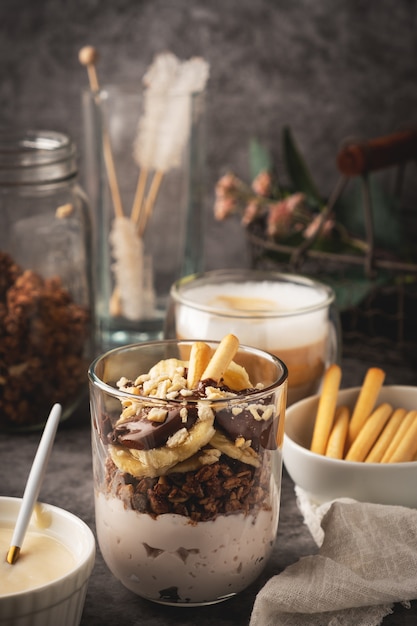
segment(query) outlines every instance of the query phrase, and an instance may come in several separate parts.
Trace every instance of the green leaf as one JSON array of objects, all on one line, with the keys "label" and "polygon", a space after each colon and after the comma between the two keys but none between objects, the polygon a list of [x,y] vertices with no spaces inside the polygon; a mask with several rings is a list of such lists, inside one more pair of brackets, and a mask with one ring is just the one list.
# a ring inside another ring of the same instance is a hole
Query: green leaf
[{"label": "green leaf", "polygon": [[257,175],[264,171],[271,172],[272,168],[272,158],[269,152],[259,141],[255,139],[251,139],[249,147],[249,156],[250,172],[251,180],[255,179]]},{"label": "green leaf", "polygon": [[351,310],[359,306],[372,291],[382,286],[388,282],[390,278],[386,272],[380,272],[376,278],[371,279],[366,277],[362,268],[350,267],[342,274],[335,274],[330,273],[320,276],[320,280],[332,287],[335,293],[337,306],[340,312]]},{"label": "green leaf", "polygon": [[292,133],[289,127],[284,127],[283,132],[283,153],[287,171],[294,189],[294,191],[303,192],[312,200],[321,206],[323,201],[318,190],[293,138]]},{"label": "green leaf", "polygon": [[[374,176],[368,178],[372,209],[375,245],[389,251],[400,253],[404,251],[405,236],[398,206],[394,198],[386,193]],[[365,215],[363,189],[363,179],[355,178],[350,183],[343,195],[339,198],[335,206],[336,219],[344,225],[350,233],[362,239],[366,239],[365,222]]]}]

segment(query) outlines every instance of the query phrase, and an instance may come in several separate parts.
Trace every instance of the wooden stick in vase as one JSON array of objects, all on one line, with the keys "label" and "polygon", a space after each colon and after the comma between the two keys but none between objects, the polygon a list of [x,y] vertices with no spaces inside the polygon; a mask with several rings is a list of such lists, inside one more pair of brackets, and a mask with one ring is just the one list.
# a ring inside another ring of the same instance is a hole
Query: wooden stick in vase
[{"label": "wooden stick in vase", "polygon": [[[103,128],[103,152],[108,180],[111,195],[114,209],[115,216],[120,218],[124,216],[119,188],[112,152],[110,141],[106,128]],[[79,53],[79,60],[82,65],[86,66],[89,79],[90,88],[93,95],[97,96],[100,89],[96,69],[96,62],[98,57],[96,49],[91,46],[84,46]]]},{"label": "wooden stick in vase", "polygon": [[143,236],[146,228],[147,223],[152,213],[159,189],[164,175],[164,171],[156,171],[153,177],[150,189],[145,201],[144,208],[139,217],[138,228],[139,236]]}]

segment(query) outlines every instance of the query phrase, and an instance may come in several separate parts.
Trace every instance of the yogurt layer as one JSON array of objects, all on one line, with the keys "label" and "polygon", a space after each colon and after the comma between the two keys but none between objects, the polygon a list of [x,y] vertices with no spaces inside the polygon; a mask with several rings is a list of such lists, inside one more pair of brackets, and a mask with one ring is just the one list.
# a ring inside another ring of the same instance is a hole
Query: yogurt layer
[{"label": "yogurt layer", "polygon": [[262,571],[273,549],[278,523],[280,497],[274,487],[270,509],[260,509],[254,515],[241,513],[218,516],[215,520],[193,523],[183,516],[175,514],[163,514],[154,518],[125,507],[120,499],[97,492],[95,500],[98,539],[104,559],[115,576],[130,590],[149,599],[177,605],[208,604],[241,591],[254,581]]}]

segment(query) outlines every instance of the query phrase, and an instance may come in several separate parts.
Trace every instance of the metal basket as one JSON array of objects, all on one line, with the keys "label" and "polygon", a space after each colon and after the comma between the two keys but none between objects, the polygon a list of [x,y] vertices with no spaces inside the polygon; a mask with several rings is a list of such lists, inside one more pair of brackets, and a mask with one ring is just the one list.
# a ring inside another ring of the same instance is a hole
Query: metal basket
[{"label": "metal basket", "polygon": [[[417,159],[417,132],[409,131],[361,143],[347,143],[338,154],[337,163],[341,175],[331,195],[326,209],[322,214],[322,226],[351,178],[360,176],[362,181],[366,252],[361,255],[326,252],[314,249],[313,245],[320,233],[320,229],[296,248],[265,238],[262,224],[255,222],[246,230],[253,267],[267,269],[296,272],[317,278],[333,287],[338,301],[342,325],[343,352],[345,356],[353,356],[372,361],[381,358],[381,350],[385,359],[392,363],[410,361],[417,365],[417,264],[394,259],[375,250],[373,224],[373,208],[369,185],[369,175],[376,170],[397,166],[397,194],[404,176],[406,162]],[[366,286],[362,298],[358,287],[362,277]]]}]

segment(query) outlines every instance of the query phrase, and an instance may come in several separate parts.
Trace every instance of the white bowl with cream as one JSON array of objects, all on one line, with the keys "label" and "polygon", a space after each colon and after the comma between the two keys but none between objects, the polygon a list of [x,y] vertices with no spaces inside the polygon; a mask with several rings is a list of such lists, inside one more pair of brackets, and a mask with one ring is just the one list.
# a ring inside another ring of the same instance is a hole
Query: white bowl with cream
[{"label": "white bowl with cream", "polygon": [[303,276],[272,271],[231,269],[213,271],[186,277],[175,283],[171,289],[171,302],[167,315],[165,334],[167,338],[217,340],[229,333],[235,334],[242,343],[273,353],[287,365],[289,373],[288,384],[288,405],[317,392],[326,367],[340,358],[340,336],[339,319],[335,303],[335,295],[332,289],[323,283]]},{"label": "white bowl with cream", "polygon": [[6,555],[12,538],[13,530],[22,501],[20,498],[0,497],[0,549],[4,554],[4,558],[0,558],[0,626],[15,624],[22,626],[79,626],[85,601],[88,582],[93,568],[95,557],[95,541],[93,533],[85,523],[70,512],[48,504],[37,504],[21,548],[20,556],[13,565],[6,562]]},{"label": "white bowl with cream", "polygon": [[[287,408],[283,452],[283,461],[291,479],[300,487],[318,504],[338,498],[347,497],[360,501],[390,505],[399,505],[417,508],[417,461],[394,463],[367,463],[335,459],[311,452],[310,448],[319,399],[318,395],[305,399]],[[385,402],[396,408],[402,407],[407,410],[417,409],[417,387],[396,385],[382,386],[375,406]],[[361,387],[340,390],[337,404],[354,408]]]}]

